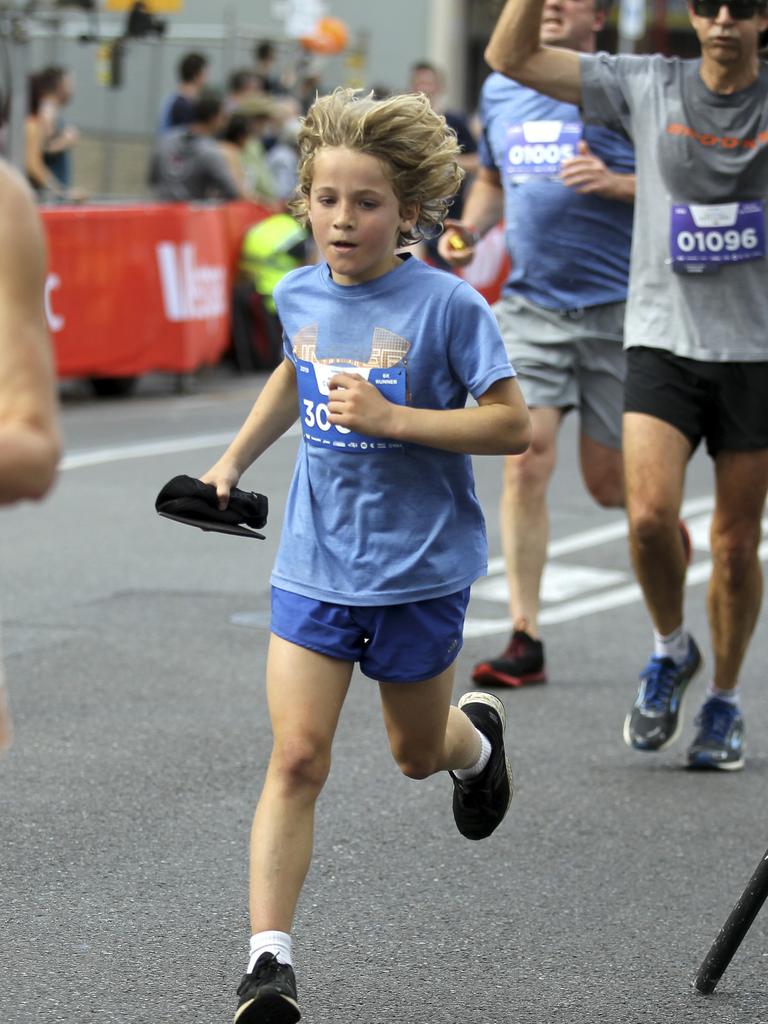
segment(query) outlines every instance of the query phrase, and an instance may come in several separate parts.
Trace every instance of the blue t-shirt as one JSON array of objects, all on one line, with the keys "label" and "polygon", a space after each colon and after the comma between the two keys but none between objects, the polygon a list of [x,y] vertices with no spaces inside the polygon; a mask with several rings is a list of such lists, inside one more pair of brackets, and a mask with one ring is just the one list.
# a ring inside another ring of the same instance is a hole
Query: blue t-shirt
[{"label": "blue t-shirt", "polygon": [[158,122],[158,134],[163,134],[173,128],[189,124],[193,121],[194,109],[194,102],[184,95],[176,93],[166,99],[161,110]]},{"label": "blue t-shirt", "polygon": [[390,401],[428,409],[463,409],[468,393],[477,398],[498,380],[514,376],[493,314],[484,299],[467,283],[408,256],[398,267],[371,282],[347,287],[333,282],[327,263],[293,270],[276,286],[274,297],[283,329],[286,355],[296,367],[303,436],[288,497],[280,545],[270,582],[280,588],[323,601],[364,606],[397,604],[440,597],[461,590],[487,571],[487,546],[483,516],[475,494],[471,456],[414,444],[353,434],[328,424],[327,378],[344,368],[368,377]]},{"label": "blue t-shirt", "polygon": [[573,309],[626,300],[633,214],[632,204],[581,194],[558,181],[561,161],[576,154],[580,138],[616,173],[634,172],[634,148],[626,138],[602,126],[583,125],[578,107],[548,98],[495,72],[486,79],[481,92],[480,111],[484,131],[480,146],[480,164],[499,171],[505,197],[506,239],[513,267],[503,291],[519,294],[548,309]]}]

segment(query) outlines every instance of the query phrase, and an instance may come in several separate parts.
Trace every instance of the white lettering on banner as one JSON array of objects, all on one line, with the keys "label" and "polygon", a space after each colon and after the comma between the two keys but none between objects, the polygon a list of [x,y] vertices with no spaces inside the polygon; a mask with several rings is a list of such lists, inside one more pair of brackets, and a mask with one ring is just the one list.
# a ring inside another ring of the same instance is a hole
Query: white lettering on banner
[{"label": "white lettering on banner", "polygon": [[45,313],[49,328],[54,333],[61,331],[65,324],[65,319],[54,312],[51,301],[51,293],[61,287],[61,278],[56,273],[49,273],[46,278],[44,290],[44,303]]},{"label": "white lettering on banner", "polygon": [[199,264],[196,260],[196,249],[194,243],[186,242],[177,245],[171,242],[160,242],[156,248],[157,259],[161,282],[164,307],[167,319],[172,322],[212,319],[225,315],[228,309],[225,267]]}]

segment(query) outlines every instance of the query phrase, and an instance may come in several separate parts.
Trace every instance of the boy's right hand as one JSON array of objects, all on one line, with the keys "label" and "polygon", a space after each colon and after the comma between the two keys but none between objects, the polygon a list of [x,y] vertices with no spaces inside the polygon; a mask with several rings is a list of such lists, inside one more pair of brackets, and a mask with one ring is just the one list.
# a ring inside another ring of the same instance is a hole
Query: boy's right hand
[{"label": "boy's right hand", "polygon": [[223,510],[227,508],[231,491],[238,483],[241,475],[232,464],[220,461],[199,478],[203,483],[213,485],[216,489],[219,509]]},{"label": "boy's right hand", "polygon": [[445,230],[439,238],[437,248],[439,255],[451,266],[462,267],[470,264],[476,255],[477,235],[473,230],[459,221],[447,219],[444,223]]}]

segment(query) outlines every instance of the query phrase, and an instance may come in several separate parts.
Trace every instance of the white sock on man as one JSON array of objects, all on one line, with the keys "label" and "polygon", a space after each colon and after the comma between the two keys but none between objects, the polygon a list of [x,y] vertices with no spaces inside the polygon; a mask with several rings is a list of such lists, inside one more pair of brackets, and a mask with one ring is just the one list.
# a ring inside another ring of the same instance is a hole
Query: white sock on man
[{"label": "white sock on man", "polygon": [[478,776],[486,766],[490,758],[491,750],[491,746],[490,742],[485,735],[476,729],[476,731],[481,742],[481,750],[479,758],[473,765],[466,769],[459,769],[453,771],[454,776],[460,780],[466,780]]},{"label": "white sock on man", "polygon": [[715,686],[714,682],[710,682],[706,691],[707,697],[715,697],[736,707],[740,706],[740,697],[739,686],[732,689],[721,689]]},{"label": "white sock on man", "polygon": [[689,648],[689,635],[683,622],[677,629],[665,637],[654,630],[654,654],[658,657],[668,657],[677,664],[681,664],[687,659]]},{"label": "white sock on man", "polygon": [[250,956],[246,973],[252,972],[259,957],[266,952],[274,954],[278,962],[292,966],[292,939],[288,933],[277,931],[263,931],[252,935],[250,941]]}]

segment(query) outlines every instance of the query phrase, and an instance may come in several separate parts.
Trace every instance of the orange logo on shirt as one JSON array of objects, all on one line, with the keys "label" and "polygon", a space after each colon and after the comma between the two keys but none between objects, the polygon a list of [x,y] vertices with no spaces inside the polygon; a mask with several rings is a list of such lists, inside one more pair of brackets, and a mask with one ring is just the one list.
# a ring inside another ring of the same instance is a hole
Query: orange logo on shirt
[{"label": "orange logo on shirt", "polygon": [[727,150],[742,149],[753,150],[768,142],[768,130],[761,132],[756,138],[743,139],[733,136],[719,136],[709,133],[702,133],[684,124],[672,123],[667,126],[667,134],[678,137],[688,137],[707,147],[716,147]]}]

